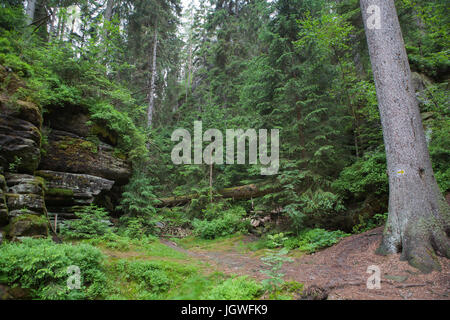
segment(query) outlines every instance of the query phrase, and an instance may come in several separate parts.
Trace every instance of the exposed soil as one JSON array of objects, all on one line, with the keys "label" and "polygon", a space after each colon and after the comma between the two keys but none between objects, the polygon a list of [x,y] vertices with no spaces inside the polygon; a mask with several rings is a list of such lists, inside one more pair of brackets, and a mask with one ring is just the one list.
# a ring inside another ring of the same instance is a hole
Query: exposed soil
[{"label": "exposed soil", "polygon": [[[431,299],[450,300],[450,260],[439,257],[442,268],[442,272],[435,272],[423,275],[404,261],[400,261],[400,255],[380,256],[374,253],[381,240],[383,228],[378,228],[364,233],[347,237],[337,244],[314,254],[302,256],[284,264],[282,270],[285,275],[285,280],[294,280],[305,284],[307,290],[326,292],[321,296],[332,300],[349,299]],[[240,253],[237,246],[230,251],[213,251],[201,249],[187,250],[178,247],[174,242],[162,241],[167,245],[186,254],[214,265],[220,270],[229,274],[247,275],[262,280],[265,276],[259,272],[265,267],[259,258],[249,253]],[[372,272],[367,272],[368,267],[373,265],[379,267],[381,275],[381,289],[368,289],[366,283]],[[253,241],[250,237],[244,240]]]}]

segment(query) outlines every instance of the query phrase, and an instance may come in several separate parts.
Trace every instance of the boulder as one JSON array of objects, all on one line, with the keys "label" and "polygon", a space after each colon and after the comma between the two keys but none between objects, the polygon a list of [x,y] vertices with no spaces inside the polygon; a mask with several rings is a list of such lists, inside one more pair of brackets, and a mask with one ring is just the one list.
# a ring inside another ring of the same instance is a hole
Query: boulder
[{"label": "boulder", "polygon": [[69,132],[56,130],[51,130],[48,139],[48,144],[46,147],[46,155],[42,157],[39,167],[40,170],[48,170],[60,172],[66,172],[91,175],[101,177],[110,180],[115,181],[116,184],[121,185],[126,184],[131,175],[131,169],[130,164],[126,161],[124,156],[117,154],[112,146],[102,142],[96,143],[82,138]]}]

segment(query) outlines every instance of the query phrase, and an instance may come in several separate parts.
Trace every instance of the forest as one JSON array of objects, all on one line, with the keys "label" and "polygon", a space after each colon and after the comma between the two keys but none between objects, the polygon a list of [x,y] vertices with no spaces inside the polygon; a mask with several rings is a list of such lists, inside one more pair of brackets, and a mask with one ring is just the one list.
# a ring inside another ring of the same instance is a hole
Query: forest
[{"label": "forest", "polygon": [[0,299],[67,300],[270,300],[415,299],[448,300],[450,265],[450,105],[449,86],[450,64],[450,2],[444,0],[16,0],[0,0]]}]

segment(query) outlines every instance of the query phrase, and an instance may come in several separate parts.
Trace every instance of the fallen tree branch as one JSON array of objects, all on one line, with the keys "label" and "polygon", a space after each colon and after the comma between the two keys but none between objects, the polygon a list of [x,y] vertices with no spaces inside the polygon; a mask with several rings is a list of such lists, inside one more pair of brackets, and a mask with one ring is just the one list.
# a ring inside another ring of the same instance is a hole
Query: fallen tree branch
[{"label": "fallen tree branch", "polygon": [[[249,184],[249,185],[227,188],[218,191],[219,196],[223,198],[231,198],[234,200],[250,199],[253,198],[261,197],[268,194],[277,192],[281,190],[281,187],[262,188],[265,186],[262,184]],[[201,194],[189,194],[191,195],[169,197],[157,199],[161,202],[155,206],[159,207],[170,207],[184,205],[188,203],[193,199],[198,198]]]}]

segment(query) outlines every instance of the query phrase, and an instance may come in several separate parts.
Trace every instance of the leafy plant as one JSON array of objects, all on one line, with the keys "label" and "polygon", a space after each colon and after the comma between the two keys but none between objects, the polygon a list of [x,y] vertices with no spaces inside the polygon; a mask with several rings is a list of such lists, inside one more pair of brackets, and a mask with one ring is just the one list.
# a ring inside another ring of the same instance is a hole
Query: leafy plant
[{"label": "leafy plant", "polygon": [[103,208],[98,207],[94,205],[83,207],[81,211],[75,213],[77,219],[65,221],[61,226],[61,234],[66,237],[76,239],[88,238],[92,238],[99,237],[107,233],[112,231],[109,220],[108,216],[108,212]]},{"label": "leafy plant", "polygon": [[385,214],[376,214],[372,217],[366,221],[360,215],[360,223],[354,226],[353,225],[352,233],[360,233],[365,232],[374,228],[378,227],[382,225],[387,221],[388,213],[383,213]]},{"label": "leafy plant", "polygon": [[[213,238],[229,235],[239,231],[242,232],[247,232],[249,225],[249,221],[243,219],[246,214],[246,210],[241,207],[237,206],[232,208],[225,211],[218,217],[211,220],[203,220],[195,219],[192,223],[194,229],[194,233],[202,238],[207,239],[215,239]],[[209,213],[209,216],[215,216],[215,213]]]},{"label": "leafy plant", "polygon": [[263,291],[263,287],[260,284],[253,280],[248,278],[248,276],[239,276],[241,277],[231,278],[226,280],[220,284],[212,288],[209,292],[205,292],[200,299],[211,300],[250,300],[255,299],[262,295]]},{"label": "leafy plant", "polygon": [[[92,299],[104,297],[106,288],[106,281],[104,265],[104,257],[99,249],[87,244],[72,245],[68,244],[55,244],[52,240],[24,238],[21,242],[4,243],[0,248],[0,282],[12,286],[16,286],[30,290],[31,298],[56,300],[67,299]],[[70,275],[67,270],[72,265],[80,267],[80,282],[81,288],[71,290],[67,285],[67,281]]]},{"label": "leafy plant", "polygon": [[297,237],[290,238],[284,242],[284,246],[289,249],[293,249],[297,248],[308,253],[311,253],[316,251],[330,246],[339,242],[341,238],[349,235],[339,230],[335,231],[329,231],[319,228],[302,231]]},{"label": "leafy plant", "polygon": [[277,233],[279,234],[269,235],[267,237],[267,247],[272,249],[277,248],[283,246],[284,242],[290,238],[286,237],[284,233]]},{"label": "leafy plant", "polygon": [[293,262],[292,258],[286,256],[289,250],[285,248],[278,250],[271,250],[267,251],[265,256],[261,259],[266,267],[266,269],[259,271],[269,277],[263,280],[263,284],[266,290],[273,294],[275,294],[284,282],[283,278],[284,274],[280,272],[282,267],[285,262]]}]

